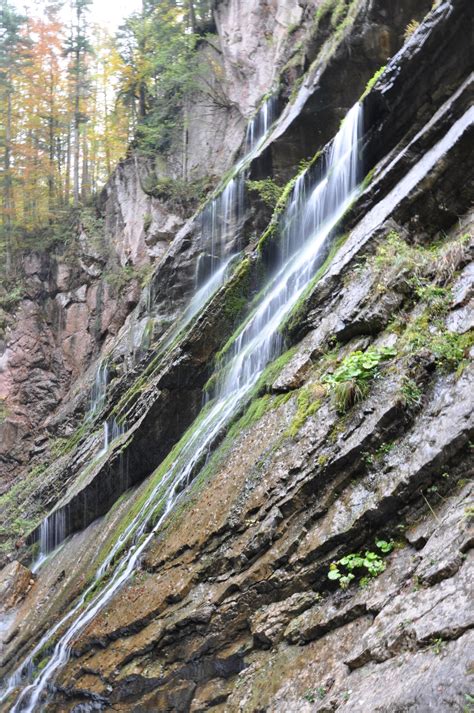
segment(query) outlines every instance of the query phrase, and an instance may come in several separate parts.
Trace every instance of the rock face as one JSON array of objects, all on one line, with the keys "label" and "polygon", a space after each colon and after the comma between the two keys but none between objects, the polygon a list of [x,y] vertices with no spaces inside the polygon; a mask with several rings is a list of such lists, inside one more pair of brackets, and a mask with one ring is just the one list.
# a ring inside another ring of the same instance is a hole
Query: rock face
[{"label": "rock face", "polygon": [[0,600],[3,611],[16,607],[26,595],[34,583],[31,572],[17,561],[13,561],[2,570],[0,582]]},{"label": "rock face", "polygon": [[[280,77],[282,102],[293,94],[248,170],[253,177],[295,177],[302,157],[319,151],[307,174],[314,182],[322,174],[340,118],[357,99],[380,62],[388,65],[363,99],[364,124],[360,148],[368,175],[321,253],[318,272],[280,328],[283,355],[269,366],[231,422],[221,426],[184,481],[170,491],[170,473],[207,425],[203,400],[222,375],[219,371],[276,265],[282,218],[277,210],[268,229],[261,201],[247,194],[243,218],[229,242],[244,249],[195,309],[189,306],[202,247],[201,216],[179,216],[147,191],[147,177],[160,171],[131,157],[120,165],[102,195],[104,233],[91,224],[82,226],[76,260],[37,254],[24,256],[29,286],[7,335],[0,376],[5,402],[1,462],[18,476],[4,496],[2,538],[1,604],[6,611],[0,666],[7,683],[0,710],[9,711],[27,685],[20,677],[35,668],[36,709],[76,713],[87,710],[194,712],[332,711],[463,711],[472,706],[472,559],[473,385],[474,124],[472,63],[466,24],[472,15],[469,0],[446,0],[436,4],[408,0],[389,8],[382,2],[266,2],[226,0],[217,4],[218,44],[229,106],[212,114],[228,153],[219,150],[210,169],[219,174],[243,142],[243,119]],[[190,124],[189,149],[201,141],[188,165],[189,176],[202,176],[210,149],[208,127]],[[38,560],[38,550],[53,527],[55,550]],[[135,275],[119,288],[107,276],[125,268]],[[413,19],[423,22],[401,47],[405,28]],[[176,158],[168,156],[163,175],[176,173]],[[144,290],[140,279],[149,269],[151,278]],[[36,559],[35,577],[24,565]]]}]

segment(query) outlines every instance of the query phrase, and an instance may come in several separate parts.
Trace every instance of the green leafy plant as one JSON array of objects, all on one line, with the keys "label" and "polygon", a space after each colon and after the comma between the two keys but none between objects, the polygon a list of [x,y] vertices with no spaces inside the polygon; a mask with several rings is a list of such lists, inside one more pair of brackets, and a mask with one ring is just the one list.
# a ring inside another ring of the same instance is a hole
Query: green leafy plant
[{"label": "green leafy plant", "polygon": [[386,568],[386,564],[382,556],[390,553],[394,547],[393,541],[377,540],[376,545],[381,554],[373,551],[367,550],[363,553],[352,553],[345,556],[335,562],[331,563],[328,575],[328,579],[338,582],[341,589],[346,589],[357,576],[361,586],[366,586],[370,580],[383,572]]},{"label": "green leafy plant", "polygon": [[402,381],[401,392],[404,405],[410,408],[415,408],[421,405],[423,393],[414,380],[408,377],[404,377]]},{"label": "green leafy plant", "polygon": [[328,385],[333,397],[334,402],[338,411],[344,413],[354,404],[362,399],[367,395],[371,382],[379,373],[380,363],[396,356],[396,350],[390,346],[377,349],[372,348],[365,351],[355,351],[343,359],[341,365],[331,374],[327,374],[322,377],[322,382]]},{"label": "green leafy plant", "polygon": [[440,655],[441,654],[444,647],[445,647],[446,643],[441,637],[432,640],[431,645],[431,647],[433,651],[436,655]]}]

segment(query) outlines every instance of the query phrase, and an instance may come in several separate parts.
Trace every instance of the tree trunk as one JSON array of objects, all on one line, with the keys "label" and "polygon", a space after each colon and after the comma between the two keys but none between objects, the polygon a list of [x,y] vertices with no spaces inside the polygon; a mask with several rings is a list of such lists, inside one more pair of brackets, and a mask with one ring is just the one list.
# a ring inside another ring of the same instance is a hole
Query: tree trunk
[{"label": "tree trunk", "polygon": [[189,26],[192,33],[195,33],[197,29],[195,9],[194,6],[194,0],[188,0],[188,12]]}]

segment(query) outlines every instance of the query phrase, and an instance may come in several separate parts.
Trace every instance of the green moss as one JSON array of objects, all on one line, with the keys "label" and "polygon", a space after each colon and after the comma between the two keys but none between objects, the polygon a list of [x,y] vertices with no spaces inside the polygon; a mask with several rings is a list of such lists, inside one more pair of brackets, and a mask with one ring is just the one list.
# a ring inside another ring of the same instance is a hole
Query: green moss
[{"label": "green moss", "polygon": [[0,424],[5,421],[8,415],[8,410],[6,404],[5,399],[0,399]]},{"label": "green moss", "polygon": [[53,457],[59,457],[68,454],[75,448],[88,432],[90,428],[90,424],[85,420],[70,436],[62,438],[58,438],[53,441],[50,448],[51,453]]},{"label": "green moss", "polygon": [[120,292],[133,281],[137,281],[143,289],[148,283],[149,283],[153,273],[153,265],[144,265],[140,267],[125,265],[115,269],[105,272],[103,276],[105,281],[116,290]]},{"label": "green moss", "polygon": [[229,430],[229,438],[233,440],[242,433],[242,431],[259,422],[266,413],[280,406],[288,401],[291,397],[291,393],[285,393],[276,395],[266,394],[259,398],[253,399],[243,415],[233,424]]},{"label": "green moss", "polygon": [[362,182],[362,190],[365,190],[371,183],[373,179],[376,170],[376,166],[367,173]]},{"label": "green moss", "polygon": [[270,389],[278,376],[293,357],[296,354],[298,347],[294,346],[286,351],[268,365],[265,369],[258,381],[258,385],[259,389]]},{"label": "green moss", "polygon": [[267,394],[262,397],[252,399],[243,414],[234,421],[223,440],[194,480],[186,496],[170,515],[164,527],[169,527],[180,518],[185,511],[194,503],[205,484],[216,474],[225,461],[236,442],[243,432],[258,423],[266,413],[280,407],[292,397],[291,393],[273,395]]},{"label": "green moss", "polygon": [[404,32],[404,38],[406,42],[415,32],[418,28],[420,24],[419,20],[413,19],[407,24],[407,25]]},{"label": "green moss", "polygon": [[288,181],[286,185],[282,188],[269,224],[259,241],[257,247],[258,252],[262,255],[270,242],[278,236],[278,226],[280,217],[286,208],[291,195],[298,178],[315,164],[321,156],[321,151],[317,151],[311,159],[301,161],[299,167],[298,173]]},{"label": "green moss", "polygon": [[238,266],[232,277],[225,288],[224,293],[222,297],[224,314],[234,324],[249,302],[251,264],[250,258],[245,258]]},{"label": "green moss", "polygon": [[214,178],[210,176],[206,176],[202,178],[191,181],[167,177],[163,177],[159,178],[155,175],[151,175],[143,183],[143,188],[145,192],[154,197],[167,202],[172,209],[180,213],[188,214],[195,210],[199,204],[203,202],[208,196],[214,184]]},{"label": "green moss", "polygon": [[288,429],[286,434],[294,438],[310,416],[314,415],[321,406],[321,389],[314,385],[303,386],[298,392],[296,401],[297,403],[297,407],[296,412]]},{"label": "green moss", "polygon": [[17,282],[9,285],[8,289],[0,296],[0,307],[6,311],[12,311],[18,304],[22,300],[25,293],[25,286],[19,282]]},{"label": "green moss", "polygon": [[365,91],[361,96],[359,101],[363,101],[373,88],[380,78],[386,69],[386,65],[383,65],[377,70],[369,80],[366,85]]},{"label": "green moss", "polygon": [[246,186],[249,191],[256,193],[264,204],[274,209],[278,203],[284,188],[285,187],[279,186],[272,178],[268,178],[260,180],[246,180]]},{"label": "green moss", "polygon": [[143,222],[143,228],[145,232],[149,232],[148,231],[151,226],[152,222],[152,216],[149,212],[144,215]]}]

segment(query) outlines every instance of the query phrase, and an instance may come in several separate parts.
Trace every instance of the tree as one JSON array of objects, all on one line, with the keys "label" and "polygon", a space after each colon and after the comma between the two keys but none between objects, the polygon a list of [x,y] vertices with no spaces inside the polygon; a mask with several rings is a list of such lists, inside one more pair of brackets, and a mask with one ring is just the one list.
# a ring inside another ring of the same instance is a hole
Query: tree
[{"label": "tree", "polygon": [[181,6],[173,0],[162,0],[156,3],[148,1],[141,14],[132,15],[121,28],[118,38],[119,48],[125,67],[121,75],[119,95],[122,101],[130,107],[137,121],[137,142],[140,150],[146,153],[153,153],[158,150],[165,151],[182,129],[182,110],[186,96],[195,90],[196,64],[196,35],[191,32],[192,22]]},{"label": "tree", "polygon": [[71,0],[73,13],[75,17],[66,46],[65,53],[70,56],[71,60],[69,69],[72,79],[73,125],[73,197],[74,205],[78,206],[80,197],[81,153],[81,127],[88,119],[86,108],[89,89],[87,60],[92,50],[88,37],[87,12],[93,0]]},{"label": "tree", "polygon": [[5,266],[8,274],[11,270],[13,221],[14,216],[13,193],[12,151],[13,99],[15,88],[15,82],[27,60],[27,44],[22,35],[22,29],[26,18],[16,12],[14,8],[5,0],[1,0],[0,13],[0,102],[2,115],[5,117],[0,138],[3,157],[2,166],[2,235],[5,248]]}]

